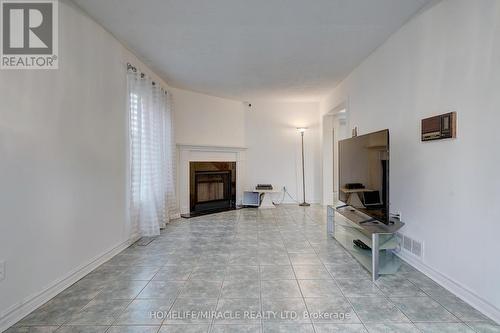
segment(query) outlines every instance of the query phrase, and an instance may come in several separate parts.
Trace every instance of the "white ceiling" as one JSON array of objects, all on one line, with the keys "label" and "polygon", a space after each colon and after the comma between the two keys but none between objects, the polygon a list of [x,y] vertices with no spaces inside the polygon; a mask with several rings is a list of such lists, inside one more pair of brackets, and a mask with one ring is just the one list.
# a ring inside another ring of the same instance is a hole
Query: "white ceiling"
[{"label": "white ceiling", "polygon": [[150,66],[172,86],[238,100],[269,99],[294,100],[317,100],[327,93],[391,35],[430,1],[426,0],[75,0],[77,4],[114,35]]}]

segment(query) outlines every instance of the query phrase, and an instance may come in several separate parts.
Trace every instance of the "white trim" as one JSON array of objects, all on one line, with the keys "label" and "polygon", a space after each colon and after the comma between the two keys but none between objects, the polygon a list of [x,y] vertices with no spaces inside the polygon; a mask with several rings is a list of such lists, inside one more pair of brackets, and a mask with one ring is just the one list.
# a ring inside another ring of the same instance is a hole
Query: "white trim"
[{"label": "white trim", "polygon": [[171,216],[170,221],[177,219],[180,219],[181,218],[181,214],[179,213],[177,214],[175,214]]},{"label": "white trim", "polygon": [[13,305],[4,312],[0,314],[0,332],[6,330],[45,303],[70,286],[82,278],[102,264],[134,243],[138,239],[132,238],[95,257],[88,262],[71,271],[63,278],[55,281],[41,291],[33,295],[26,298],[18,303]]},{"label": "white trim", "polygon": [[243,151],[248,149],[246,147],[230,146],[205,145],[183,144],[177,144],[178,149],[183,149],[199,151]]},{"label": "white trim", "polygon": [[482,313],[491,318],[494,322],[500,323],[500,310],[493,305],[464,286],[445,275],[437,271],[416,258],[416,257],[401,252],[396,254],[406,262],[433,280]]}]

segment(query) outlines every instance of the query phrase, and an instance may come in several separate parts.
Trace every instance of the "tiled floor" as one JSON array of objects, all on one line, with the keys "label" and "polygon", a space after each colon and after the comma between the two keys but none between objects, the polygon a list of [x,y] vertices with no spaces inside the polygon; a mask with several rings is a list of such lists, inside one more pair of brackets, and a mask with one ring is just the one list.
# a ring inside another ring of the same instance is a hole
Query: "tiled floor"
[{"label": "tiled floor", "polygon": [[[173,222],[166,229],[161,236],[147,246],[131,246],[25,318],[6,332],[82,332],[134,333],[245,332],[286,333],[303,332],[500,332],[500,328],[481,314],[408,265],[404,265],[397,275],[383,277],[374,285],[369,276],[335,241],[326,235],[326,209],[318,206],[303,208],[296,206],[281,206],[273,210],[246,209]],[[215,311],[215,316],[208,316],[204,311]],[[150,314],[159,311],[155,317]]]}]

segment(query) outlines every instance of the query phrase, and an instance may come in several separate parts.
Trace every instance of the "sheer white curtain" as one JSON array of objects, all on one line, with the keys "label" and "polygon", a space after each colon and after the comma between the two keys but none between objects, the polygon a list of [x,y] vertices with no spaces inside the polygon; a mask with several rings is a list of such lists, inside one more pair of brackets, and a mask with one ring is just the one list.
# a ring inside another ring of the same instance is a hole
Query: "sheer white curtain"
[{"label": "sheer white curtain", "polygon": [[173,138],[172,112],[169,94],[156,83],[130,66],[127,72],[128,85],[129,107],[130,177],[130,202],[132,229],[132,233],[142,236],[152,236],[159,235],[161,227],[178,215],[177,200],[175,190],[175,146]]}]

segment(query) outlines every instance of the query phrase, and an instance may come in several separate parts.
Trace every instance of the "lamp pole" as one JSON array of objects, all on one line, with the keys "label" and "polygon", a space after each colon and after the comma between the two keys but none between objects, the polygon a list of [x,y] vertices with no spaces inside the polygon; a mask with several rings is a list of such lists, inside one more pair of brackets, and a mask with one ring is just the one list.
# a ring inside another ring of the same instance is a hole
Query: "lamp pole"
[{"label": "lamp pole", "polygon": [[302,175],[303,195],[303,202],[298,205],[306,207],[311,205],[310,204],[306,202],[305,195],[305,171],[304,152],[304,134],[307,128],[297,128],[297,129],[301,134],[301,142],[302,162]]}]

